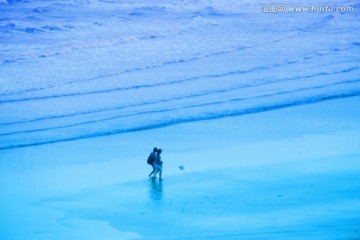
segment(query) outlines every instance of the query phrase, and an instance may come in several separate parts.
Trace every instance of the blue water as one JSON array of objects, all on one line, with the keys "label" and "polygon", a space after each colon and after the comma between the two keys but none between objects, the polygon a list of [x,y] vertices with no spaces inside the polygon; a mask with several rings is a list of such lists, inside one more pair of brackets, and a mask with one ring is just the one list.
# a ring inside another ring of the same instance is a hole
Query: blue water
[{"label": "blue water", "polygon": [[265,2],[231,0],[227,1],[123,1],[97,0],[47,1],[0,1],[0,149],[6,149],[144,130],[192,121],[198,121],[266,111],[297,105],[338,98],[360,95],[360,19],[358,1],[303,1],[298,4],[354,6],[355,11],[347,13],[262,13],[261,8]]}]

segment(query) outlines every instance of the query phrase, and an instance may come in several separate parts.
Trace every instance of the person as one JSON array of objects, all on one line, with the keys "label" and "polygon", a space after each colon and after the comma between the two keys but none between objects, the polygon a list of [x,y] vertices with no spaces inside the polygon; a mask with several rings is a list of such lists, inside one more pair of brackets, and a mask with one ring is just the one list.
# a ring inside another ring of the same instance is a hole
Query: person
[{"label": "person", "polygon": [[148,158],[147,163],[152,166],[152,171],[149,175],[149,178],[153,177],[152,176],[156,171],[154,166],[154,162],[157,156],[157,151],[159,150],[155,147],[153,150],[153,152],[151,152]]},{"label": "person", "polygon": [[159,180],[161,181],[163,180],[162,175],[162,166],[163,162],[161,160],[161,156],[160,156],[162,151],[163,150],[159,149],[158,148],[156,157],[154,163],[155,172],[154,177],[155,179],[158,172],[159,174]]}]

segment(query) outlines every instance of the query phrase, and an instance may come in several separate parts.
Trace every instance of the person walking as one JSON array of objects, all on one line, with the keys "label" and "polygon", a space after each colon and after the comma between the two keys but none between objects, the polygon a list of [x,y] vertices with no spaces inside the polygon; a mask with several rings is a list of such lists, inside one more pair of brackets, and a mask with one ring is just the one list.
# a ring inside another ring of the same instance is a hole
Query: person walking
[{"label": "person walking", "polygon": [[155,147],[153,150],[153,152],[151,152],[147,160],[147,163],[152,166],[152,172],[148,175],[149,177],[150,179],[154,173],[155,174],[156,171],[154,165],[155,160],[157,157],[157,153],[158,149]]},{"label": "person walking", "polygon": [[156,157],[154,163],[155,172],[154,177],[155,179],[158,172],[159,174],[159,181],[162,181],[163,180],[162,175],[162,166],[163,162],[161,160],[161,156],[160,156],[162,151],[163,150],[159,149],[158,148]]}]

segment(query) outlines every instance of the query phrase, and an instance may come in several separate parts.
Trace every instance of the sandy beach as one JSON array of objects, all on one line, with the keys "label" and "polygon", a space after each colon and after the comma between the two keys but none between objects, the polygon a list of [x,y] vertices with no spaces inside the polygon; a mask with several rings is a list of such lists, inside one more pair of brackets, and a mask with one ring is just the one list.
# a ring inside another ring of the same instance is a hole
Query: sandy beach
[{"label": "sandy beach", "polygon": [[[182,124],[159,129],[98,138],[3,151],[0,179],[1,190],[1,236],[5,239],[88,239],[92,240],[117,239],[356,239],[360,237],[360,173],[359,151],[360,147],[360,125],[359,96],[229,118]],[[154,145],[163,147],[164,181],[150,180],[147,176],[151,169],[146,163],[146,157]]]}]

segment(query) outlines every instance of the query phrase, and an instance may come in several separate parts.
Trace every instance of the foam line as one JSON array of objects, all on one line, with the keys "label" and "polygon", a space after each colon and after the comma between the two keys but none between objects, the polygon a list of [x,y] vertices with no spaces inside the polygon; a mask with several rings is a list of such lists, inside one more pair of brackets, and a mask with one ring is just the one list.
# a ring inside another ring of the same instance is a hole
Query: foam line
[{"label": "foam line", "polygon": [[22,121],[10,122],[0,123],[0,126],[13,125],[26,123],[30,123],[40,121],[54,119],[58,119],[78,116],[97,113],[110,111],[115,110],[126,109],[134,107],[148,106],[149,105],[168,102],[193,98],[197,97],[201,97],[213,94],[228,92],[235,91],[240,89],[251,88],[273,84],[279,82],[283,82],[296,81],[300,79],[304,79],[313,77],[330,75],[335,74],[344,73],[354,71],[360,69],[360,67],[352,67],[335,72],[327,73],[322,72],[320,73],[308,75],[300,77],[291,78],[287,78],[279,80],[270,80],[266,82],[256,84],[248,85],[232,86],[227,89],[207,91],[199,93],[171,98],[169,99],[165,99],[154,101],[150,101],[134,104],[114,107],[94,110],[64,115],[50,116],[28,120]]},{"label": "foam line", "polygon": [[[0,104],[29,101],[37,101],[60,98],[65,97],[74,97],[88,95],[109,93],[114,92],[131,90],[140,89],[153,88],[161,86],[169,86],[186,82],[191,82],[206,78],[217,78],[254,72],[261,70],[265,70],[283,66],[297,63],[314,58],[314,57],[327,55],[334,51],[333,49],[326,52],[316,53],[303,57],[299,59],[290,60],[280,63],[271,64],[266,66],[261,66],[255,67],[251,69],[234,71],[218,74],[204,75],[190,78],[152,84],[145,84],[126,87],[122,87],[114,88],[103,90],[92,91],[80,93],[72,93],[53,95],[34,97],[4,100],[0,100]],[[344,72],[358,69],[360,67],[355,67],[348,70],[344,70]],[[5,94],[0,96],[9,96]],[[15,95],[14,93],[10,95]]]},{"label": "foam line", "polygon": [[[65,142],[83,139],[92,138],[117,134],[124,133],[141,131],[164,127],[174,125],[198,121],[203,121],[223,118],[244,115],[275,110],[295,106],[308,104],[330,100],[348,97],[360,96],[360,90],[355,90],[357,91],[353,91],[340,94],[330,94],[326,96],[322,94],[305,99],[301,100],[294,100],[286,102],[266,106],[262,106],[250,108],[215,114],[207,114],[207,116],[197,116],[173,120],[161,123],[155,123],[142,126],[124,129],[118,129],[95,133],[86,134],[79,136],[58,139],[47,141],[42,141],[30,143],[15,144],[11,145],[5,146],[0,147],[0,150],[3,150],[41,145],[61,142]],[[293,91],[285,91],[280,94],[285,94]],[[230,101],[239,101],[244,99],[234,99]],[[190,107],[197,107],[201,105],[199,105],[187,106]],[[222,102],[216,102],[211,104],[217,104]],[[267,97],[265,94],[263,97]],[[202,104],[203,107],[206,104]]]}]

